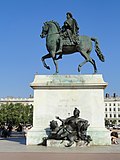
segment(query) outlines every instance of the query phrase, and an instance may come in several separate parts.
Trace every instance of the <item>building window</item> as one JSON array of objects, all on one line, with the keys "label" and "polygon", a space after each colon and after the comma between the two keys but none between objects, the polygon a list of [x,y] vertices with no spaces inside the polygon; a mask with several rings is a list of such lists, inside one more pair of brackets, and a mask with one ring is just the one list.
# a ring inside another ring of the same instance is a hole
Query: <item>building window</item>
[{"label": "building window", "polygon": [[116,108],[112,109],[115,111],[116,111]]},{"label": "building window", "polygon": [[118,108],[118,111],[120,111],[120,108]]},{"label": "building window", "polygon": [[119,102],[118,105],[119,106],[120,106]]},{"label": "building window", "polygon": [[106,113],[106,117],[107,119],[107,115]]},{"label": "building window", "polygon": [[107,103],[105,103],[105,106],[107,106]]},{"label": "building window", "polygon": [[110,114],[110,119],[112,116],[112,114]]},{"label": "building window", "polygon": [[117,121],[120,122],[120,120]]},{"label": "building window", "polygon": [[116,114],[114,114],[114,118],[116,118]]},{"label": "building window", "polygon": [[118,114],[118,117],[120,117],[120,114]]},{"label": "building window", "polygon": [[112,105],[115,106],[115,103]]},{"label": "building window", "polygon": [[111,111],[111,108],[109,108],[109,111]]},{"label": "building window", "polygon": [[105,111],[107,111],[107,108],[105,108]]},{"label": "building window", "polygon": [[109,103],[109,106],[111,106],[111,103]]}]

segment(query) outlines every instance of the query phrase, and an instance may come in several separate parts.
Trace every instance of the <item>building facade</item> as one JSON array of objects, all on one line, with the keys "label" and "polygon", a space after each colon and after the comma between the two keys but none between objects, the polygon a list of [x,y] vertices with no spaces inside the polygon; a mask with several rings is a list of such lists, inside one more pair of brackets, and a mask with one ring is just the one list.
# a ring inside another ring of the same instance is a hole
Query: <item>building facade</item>
[{"label": "building facade", "polygon": [[3,104],[8,104],[12,103],[13,104],[20,103],[26,105],[33,105],[34,100],[32,96],[28,97],[30,98],[16,98],[12,97],[0,98],[0,105]]},{"label": "building facade", "polygon": [[111,96],[108,94],[107,93],[104,100],[105,104],[105,120],[109,121],[110,125],[111,124],[119,125],[120,123],[120,97],[118,96],[114,93],[113,96]]}]

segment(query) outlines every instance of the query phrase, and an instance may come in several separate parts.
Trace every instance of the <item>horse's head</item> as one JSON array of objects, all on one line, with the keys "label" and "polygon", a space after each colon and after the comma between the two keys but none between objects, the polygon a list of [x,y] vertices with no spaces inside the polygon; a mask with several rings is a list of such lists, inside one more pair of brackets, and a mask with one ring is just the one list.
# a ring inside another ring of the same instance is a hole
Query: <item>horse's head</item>
[{"label": "horse's head", "polygon": [[42,26],[42,31],[40,37],[43,38],[47,36],[48,32],[51,34],[55,33],[59,33],[60,29],[60,27],[58,23],[52,20],[53,21],[45,22],[43,28]]},{"label": "horse's head", "polygon": [[43,28],[42,26],[42,31],[40,35],[41,38],[45,38],[47,36],[49,27],[47,22],[45,22]]}]

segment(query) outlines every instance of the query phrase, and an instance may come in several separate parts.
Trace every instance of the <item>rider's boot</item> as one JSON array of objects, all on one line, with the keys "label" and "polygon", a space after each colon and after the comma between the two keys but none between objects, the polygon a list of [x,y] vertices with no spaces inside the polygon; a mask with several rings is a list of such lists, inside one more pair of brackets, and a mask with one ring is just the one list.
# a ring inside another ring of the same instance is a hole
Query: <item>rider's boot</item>
[{"label": "rider's boot", "polygon": [[56,54],[60,54],[58,58],[61,59],[62,57],[62,43],[61,43],[59,48],[56,53]]},{"label": "rider's boot", "polygon": [[55,53],[60,55],[58,56],[57,61],[58,59],[62,59],[62,49],[60,49]]},{"label": "rider's boot", "polygon": [[62,59],[62,52],[60,53],[59,51],[60,54],[58,58],[56,59]]},{"label": "rider's boot", "polygon": [[58,57],[57,60],[59,59],[62,59],[62,47],[61,46],[57,52],[55,53],[60,55]]}]

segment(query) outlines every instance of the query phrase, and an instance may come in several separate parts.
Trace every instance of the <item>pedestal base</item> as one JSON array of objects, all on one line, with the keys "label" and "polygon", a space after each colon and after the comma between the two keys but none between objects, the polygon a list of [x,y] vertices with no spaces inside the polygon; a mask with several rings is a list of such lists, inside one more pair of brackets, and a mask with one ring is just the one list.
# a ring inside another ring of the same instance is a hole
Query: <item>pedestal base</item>
[{"label": "pedestal base", "polygon": [[48,136],[49,132],[50,131],[46,131],[42,129],[39,129],[34,127],[32,128],[29,130],[28,130],[27,134],[26,145],[34,145],[39,144],[43,142],[43,138]]},{"label": "pedestal base", "polygon": [[[111,144],[110,139],[110,135],[109,131],[106,130],[104,124],[104,88],[108,85],[104,81],[102,77],[102,75],[46,75],[48,76],[42,75],[36,75],[34,80],[31,86],[34,90],[34,102],[33,123],[33,127],[32,129],[28,131],[27,138],[27,145],[38,144],[42,142],[43,137],[47,137],[49,125],[51,120],[56,120],[54,116],[58,116],[62,119],[65,119],[73,115],[73,110],[77,107],[80,111],[80,117],[89,121],[90,125],[90,128],[88,132],[88,136],[89,134],[93,140],[92,144],[95,145],[109,145]],[[62,123],[58,121],[58,125]]]}]

